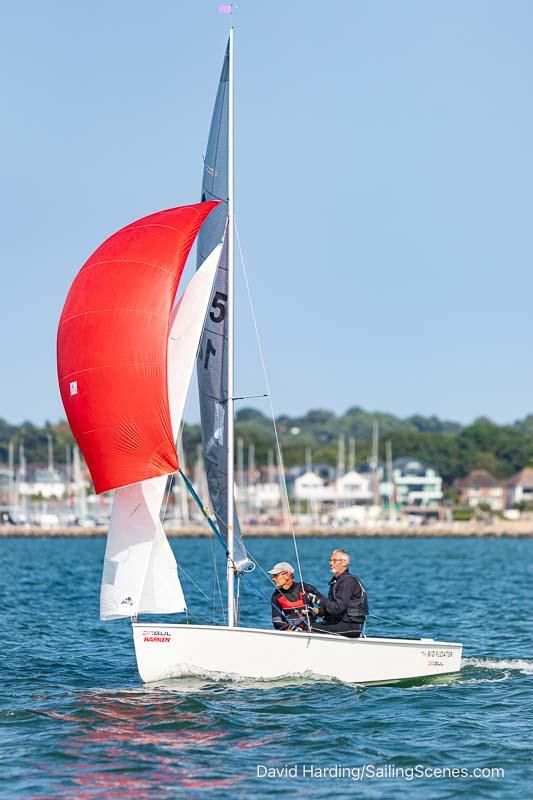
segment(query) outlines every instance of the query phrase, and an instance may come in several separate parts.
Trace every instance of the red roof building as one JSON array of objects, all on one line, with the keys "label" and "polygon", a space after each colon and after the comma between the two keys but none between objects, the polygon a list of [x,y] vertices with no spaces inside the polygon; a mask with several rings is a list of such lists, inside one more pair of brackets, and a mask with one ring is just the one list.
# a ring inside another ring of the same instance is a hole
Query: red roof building
[{"label": "red roof building", "polygon": [[500,511],[505,508],[506,498],[506,482],[497,480],[488,470],[482,469],[478,469],[473,471],[468,475],[453,482],[454,486],[462,503],[471,507],[475,508],[481,505],[487,505],[494,511]]}]

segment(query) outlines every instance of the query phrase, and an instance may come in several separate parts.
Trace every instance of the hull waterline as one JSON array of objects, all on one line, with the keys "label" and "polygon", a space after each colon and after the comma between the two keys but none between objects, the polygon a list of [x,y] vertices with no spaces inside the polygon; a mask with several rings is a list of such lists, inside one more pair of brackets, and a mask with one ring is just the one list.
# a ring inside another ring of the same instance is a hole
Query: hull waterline
[{"label": "hull waterline", "polygon": [[389,683],[460,672],[463,644],[421,639],[395,639],[366,637],[358,639],[329,635],[288,632],[248,628],[231,628],[220,626],[146,624],[132,623],[137,666],[144,683],[187,676],[215,676],[239,679],[273,680],[290,676],[310,676],[361,684]]}]

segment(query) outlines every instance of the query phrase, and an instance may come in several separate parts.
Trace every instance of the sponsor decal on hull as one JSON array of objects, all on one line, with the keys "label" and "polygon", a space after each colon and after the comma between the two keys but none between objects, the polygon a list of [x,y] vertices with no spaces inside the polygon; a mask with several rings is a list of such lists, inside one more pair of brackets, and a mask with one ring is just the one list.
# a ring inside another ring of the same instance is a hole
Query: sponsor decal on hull
[{"label": "sponsor decal on hull", "polygon": [[154,630],[142,630],[143,642],[148,642],[169,643],[171,639],[171,635],[170,631]]},{"label": "sponsor decal on hull", "polygon": [[428,658],[451,658],[454,654],[454,650],[434,649],[430,649],[426,650],[421,650],[422,655]]}]

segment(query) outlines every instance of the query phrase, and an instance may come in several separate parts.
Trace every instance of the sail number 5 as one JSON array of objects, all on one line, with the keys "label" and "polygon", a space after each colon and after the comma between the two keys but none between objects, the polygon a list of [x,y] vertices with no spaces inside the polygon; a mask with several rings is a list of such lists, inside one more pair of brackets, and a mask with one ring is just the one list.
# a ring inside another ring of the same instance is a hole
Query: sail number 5
[{"label": "sail number 5", "polygon": [[226,306],[227,296],[224,292],[217,291],[215,294],[211,305],[215,310],[215,312],[211,311],[209,316],[211,320],[215,323],[220,323],[225,319],[226,313]]}]

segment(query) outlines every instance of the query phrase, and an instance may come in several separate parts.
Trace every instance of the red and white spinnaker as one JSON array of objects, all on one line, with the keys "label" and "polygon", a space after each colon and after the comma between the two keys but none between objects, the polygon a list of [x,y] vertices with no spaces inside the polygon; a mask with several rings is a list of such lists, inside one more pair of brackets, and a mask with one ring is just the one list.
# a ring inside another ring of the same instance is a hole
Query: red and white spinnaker
[{"label": "red and white spinnaker", "polygon": [[97,493],[116,488],[106,549],[101,592],[101,617],[105,619],[135,615],[141,611],[172,612],[186,610],[175,561],[161,524],[160,513],[168,475],[178,470],[176,442],[221,248],[219,244],[190,282],[177,306],[172,309],[188,254],[201,226],[218,202],[207,202],[158,212],[121,229],[102,244],[80,270],[68,294],[59,325],[57,348],[58,377],[63,402],[71,429],[83,453]]}]

